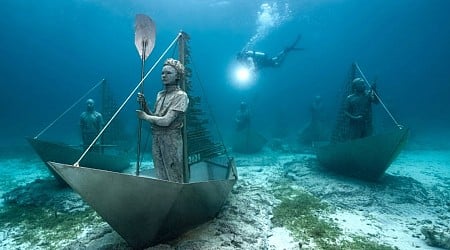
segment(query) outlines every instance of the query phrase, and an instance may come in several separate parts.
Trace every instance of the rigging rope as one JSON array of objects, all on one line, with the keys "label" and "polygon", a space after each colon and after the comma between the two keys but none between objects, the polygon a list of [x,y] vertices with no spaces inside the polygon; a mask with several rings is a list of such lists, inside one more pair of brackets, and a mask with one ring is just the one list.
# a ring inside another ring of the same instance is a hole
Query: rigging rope
[{"label": "rigging rope", "polygon": [[[230,157],[227,150],[226,146],[224,145],[224,141],[219,129],[218,128],[217,122],[214,115],[213,114],[211,106],[208,101],[207,98],[207,96],[197,70],[195,70],[195,73],[200,86],[202,91],[203,96],[205,99],[206,106],[207,106],[213,123],[216,129],[216,131],[218,135],[222,145],[224,149],[225,154],[229,160]],[[191,55],[189,55],[191,61],[194,67],[195,69],[196,67],[194,61]]]},{"label": "rigging rope", "polygon": [[129,100],[132,97],[148,76],[154,69],[159,63],[162,59],[176,42],[182,34],[181,35],[181,31],[167,48],[161,55],[150,69],[141,80],[121,105],[118,109],[113,115],[103,128],[91,143],[86,149],[77,161],[73,164],[75,167],[79,167],[79,163],[84,157],[87,153],[101,136],[118,114],[123,108]]},{"label": "rigging rope", "polygon": [[[374,90],[373,93],[379,101],[382,106],[390,117],[394,122],[397,127],[401,129],[403,128],[403,126],[399,124],[395,118],[393,116],[384,103],[377,93]],[[365,76],[361,70],[358,64],[356,62],[355,65],[362,77],[364,81],[369,87],[371,90],[372,88],[372,87],[367,80]]]},{"label": "rigging rope", "polygon": [[33,138],[36,139],[49,129],[51,127],[68,112],[72,109],[82,100],[96,88],[106,80],[104,79],[103,79],[100,81],[93,87],[81,97],[66,110],[52,122],[45,128],[39,133]]}]

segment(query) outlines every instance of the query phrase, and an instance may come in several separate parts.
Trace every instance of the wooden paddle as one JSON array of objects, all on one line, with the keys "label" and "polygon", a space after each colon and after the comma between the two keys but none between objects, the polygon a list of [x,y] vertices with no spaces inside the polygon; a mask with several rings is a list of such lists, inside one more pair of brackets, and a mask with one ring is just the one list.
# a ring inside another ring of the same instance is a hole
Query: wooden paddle
[{"label": "wooden paddle", "polygon": [[[155,44],[155,25],[151,18],[143,14],[137,14],[135,18],[135,45],[137,49],[141,59],[141,80],[140,93],[143,94],[144,92],[144,84],[143,82],[145,66],[145,61],[148,57],[153,49]],[[139,118],[138,133],[137,158],[136,165],[136,175],[139,175],[140,167],[141,144],[142,124],[142,120]],[[144,103],[140,103],[141,109],[145,111]]]}]

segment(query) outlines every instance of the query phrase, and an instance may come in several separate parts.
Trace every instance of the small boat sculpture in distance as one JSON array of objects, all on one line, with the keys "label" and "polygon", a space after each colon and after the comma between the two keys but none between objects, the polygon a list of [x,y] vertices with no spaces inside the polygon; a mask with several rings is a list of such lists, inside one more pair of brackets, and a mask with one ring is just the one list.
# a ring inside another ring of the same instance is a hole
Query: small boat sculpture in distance
[{"label": "small boat sculpture in distance", "polygon": [[337,173],[362,179],[372,181],[379,180],[404,147],[409,136],[409,129],[398,124],[377,94],[376,97],[394,121],[397,126],[391,131],[376,134],[361,138],[353,139],[348,139],[348,129],[349,123],[348,119],[344,113],[344,106],[345,99],[351,92],[351,84],[353,79],[360,77],[368,84],[358,65],[355,62],[352,66],[347,85],[343,95],[343,99],[340,111],[339,110],[336,126],[333,133],[331,143],[326,143],[320,142],[315,144],[316,154],[320,165]]}]

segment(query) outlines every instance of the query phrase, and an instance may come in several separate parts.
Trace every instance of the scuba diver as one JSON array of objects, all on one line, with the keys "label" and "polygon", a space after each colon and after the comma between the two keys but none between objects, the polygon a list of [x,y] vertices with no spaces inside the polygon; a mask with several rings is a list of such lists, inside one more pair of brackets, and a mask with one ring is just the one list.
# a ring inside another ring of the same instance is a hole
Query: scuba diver
[{"label": "scuba diver", "polygon": [[275,56],[270,58],[266,53],[249,50],[239,52],[236,57],[237,61],[248,66],[251,70],[255,72],[262,68],[269,67],[279,67],[285,59],[287,55],[290,51],[297,50],[303,50],[303,48],[299,48],[295,47],[298,42],[301,38],[301,35],[298,35],[295,41],[291,45],[284,49]]}]

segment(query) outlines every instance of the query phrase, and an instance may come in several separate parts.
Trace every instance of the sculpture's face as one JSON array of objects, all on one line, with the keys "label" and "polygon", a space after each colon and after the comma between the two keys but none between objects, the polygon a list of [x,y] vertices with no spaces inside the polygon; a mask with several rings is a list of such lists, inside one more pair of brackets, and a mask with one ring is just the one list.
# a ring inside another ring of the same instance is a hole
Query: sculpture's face
[{"label": "sculpture's face", "polygon": [[162,73],[161,78],[164,85],[172,85],[176,84],[176,81],[178,78],[177,72],[175,68],[169,65],[165,65],[162,70]]},{"label": "sculpture's face", "polygon": [[364,81],[360,78],[355,78],[357,79],[354,79],[352,83],[353,85],[353,90],[358,93],[361,93],[365,91],[365,85]]},{"label": "sculpture's face", "polygon": [[87,107],[86,105],[87,111],[93,111],[94,109],[94,104],[95,104],[93,100],[92,99],[88,99],[86,103]]}]

